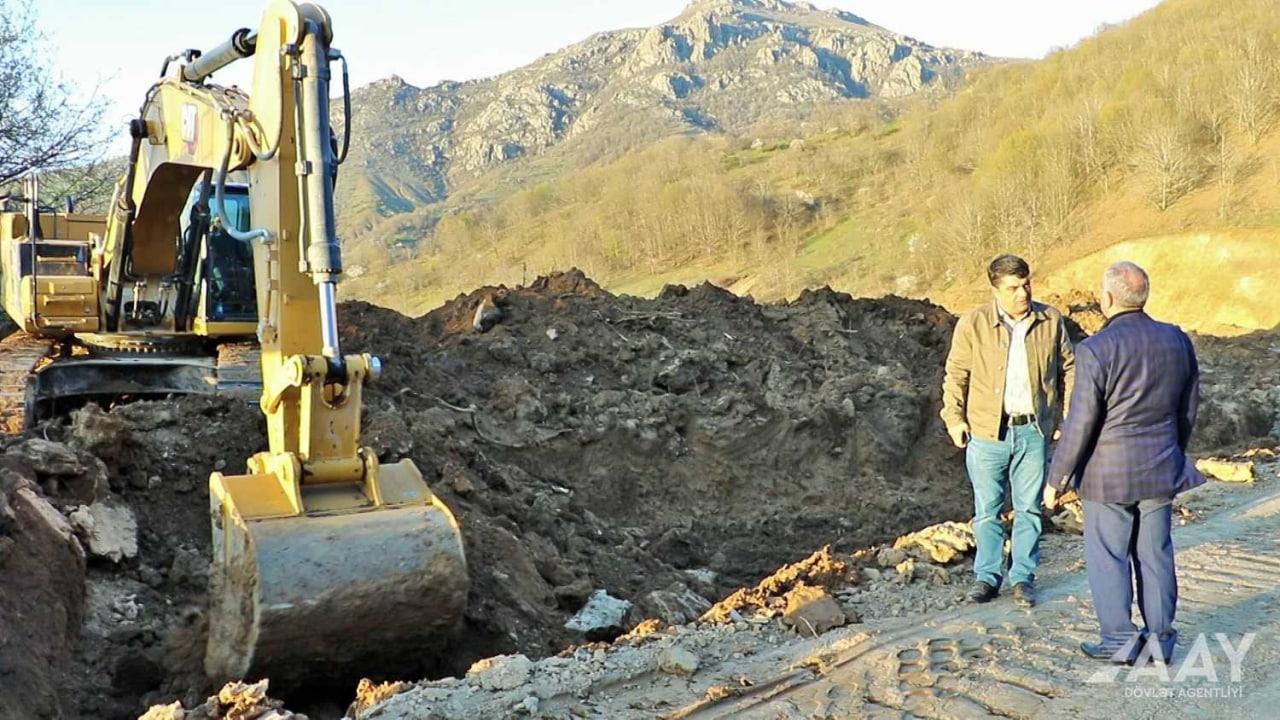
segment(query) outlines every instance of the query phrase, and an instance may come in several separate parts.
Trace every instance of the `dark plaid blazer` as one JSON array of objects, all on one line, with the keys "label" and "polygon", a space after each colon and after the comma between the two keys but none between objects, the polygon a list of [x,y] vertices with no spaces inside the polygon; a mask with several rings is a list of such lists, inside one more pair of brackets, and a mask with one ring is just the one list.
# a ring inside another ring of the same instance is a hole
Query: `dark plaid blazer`
[{"label": "dark plaid blazer", "polygon": [[1114,315],[1098,333],[1076,347],[1075,382],[1068,415],[1050,467],[1048,481],[1062,490],[1074,483],[1083,499],[1106,503],[1130,503],[1145,499],[1169,498],[1206,481],[1187,458],[1185,452],[1194,425],[1199,398],[1199,371],[1195,351],[1188,336],[1175,325],[1155,321],[1140,310]]}]

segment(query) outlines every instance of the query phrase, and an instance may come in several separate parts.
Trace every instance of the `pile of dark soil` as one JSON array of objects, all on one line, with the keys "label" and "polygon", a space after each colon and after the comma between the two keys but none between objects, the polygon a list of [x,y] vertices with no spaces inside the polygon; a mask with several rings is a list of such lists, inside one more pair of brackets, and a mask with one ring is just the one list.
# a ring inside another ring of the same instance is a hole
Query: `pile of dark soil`
[{"label": "pile of dark soil", "polygon": [[[546,277],[523,289],[486,288],[457,299],[417,321],[360,302],[344,306],[346,348],[378,353],[386,367],[382,382],[370,389],[365,440],[386,460],[411,457],[461,519],[473,581],[463,661],[500,651],[550,654],[575,638],[562,625],[595,588],[637,602],[649,592],[683,582],[713,600],[825,545],[860,547],[939,520],[965,517],[970,502],[960,454],[948,445],[937,416],[941,372],[954,318],[937,306],[903,299],[859,300],[827,290],[809,292],[789,305],[763,306],[712,286],[670,287],[653,300],[611,296],[577,272]],[[486,332],[475,330],[476,310],[484,304],[497,319]]]}]

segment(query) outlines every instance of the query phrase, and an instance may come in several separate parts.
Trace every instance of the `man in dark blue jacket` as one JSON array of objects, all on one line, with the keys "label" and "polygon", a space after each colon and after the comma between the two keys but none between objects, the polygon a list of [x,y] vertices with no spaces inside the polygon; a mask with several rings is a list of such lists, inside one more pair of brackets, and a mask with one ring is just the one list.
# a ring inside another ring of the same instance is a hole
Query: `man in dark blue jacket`
[{"label": "man in dark blue jacket", "polygon": [[[1177,636],[1173,626],[1177,596],[1171,528],[1172,504],[1176,494],[1206,482],[1184,453],[1196,420],[1199,368],[1191,341],[1178,326],[1154,321],[1143,310],[1150,290],[1146,272],[1131,262],[1119,262],[1104,273],[1100,303],[1107,320],[1102,330],[1076,347],[1075,386],[1060,442],[1052,459],[1044,501],[1052,509],[1058,495],[1074,484],[1082,498],[1085,518],[1085,554],[1088,580],[1101,630],[1101,643],[1081,643],[1081,651],[1091,657],[1123,663],[1134,663],[1146,643],[1154,660],[1170,660]],[[1138,607],[1146,628],[1139,630],[1130,617],[1136,579]]]}]

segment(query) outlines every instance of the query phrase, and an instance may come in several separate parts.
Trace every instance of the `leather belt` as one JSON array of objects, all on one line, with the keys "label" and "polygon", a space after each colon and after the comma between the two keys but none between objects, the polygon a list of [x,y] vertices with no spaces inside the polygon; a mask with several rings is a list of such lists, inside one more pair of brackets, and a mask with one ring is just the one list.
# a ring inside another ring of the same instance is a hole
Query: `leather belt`
[{"label": "leather belt", "polygon": [[1007,426],[1020,426],[1030,424],[1036,421],[1036,416],[1033,414],[1027,414],[1023,415],[1013,415],[1007,416]]}]

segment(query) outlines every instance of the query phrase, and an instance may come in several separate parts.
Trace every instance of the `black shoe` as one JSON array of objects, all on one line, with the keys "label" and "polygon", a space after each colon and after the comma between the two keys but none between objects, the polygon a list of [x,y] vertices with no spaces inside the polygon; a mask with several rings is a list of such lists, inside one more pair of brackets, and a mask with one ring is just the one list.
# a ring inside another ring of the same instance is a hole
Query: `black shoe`
[{"label": "black shoe", "polygon": [[[1157,665],[1169,666],[1176,648],[1177,633],[1175,631],[1166,636],[1163,642],[1156,636],[1151,635],[1144,629],[1143,634],[1143,643],[1151,661]],[[1162,649],[1167,644],[1171,651],[1166,655]]]},{"label": "black shoe", "polygon": [[1080,649],[1083,654],[1092,659],[1099,660],[1104,660],[1114,664],[1129,665],[1133,665],[1136,659],[1132,658],[1125,658],[1118,656],[1118,653],[1109,651],[1105,649],[1099,644],[1085,642],[1080,643]]},{"label": "black shoe", "polygon": [[1028,582],[1022,582],[1014,585],[1013,590],[1014,600],[1017,605],[1028,608],[1032,607],[1036,604],[1037,598],[1036,590],[1032,584]]},{"label": "black shoe", "polygon": [[[1146,647],[1149,651],[1149,659],[1151,663],[1160,666],[1169,666],[1172,658],[1172,652],[1167,659],[1158,646],[1149,645]],[[1155,640],[1149,640],[1148,643],[1153,643]]]},{"label": "black shoe", "polygon": [[998,586],[992,585],[982,581],[976,581],[967,594],[968,599],[972,602],[977,603],[985,603],[997,597],[999,592]]}]

